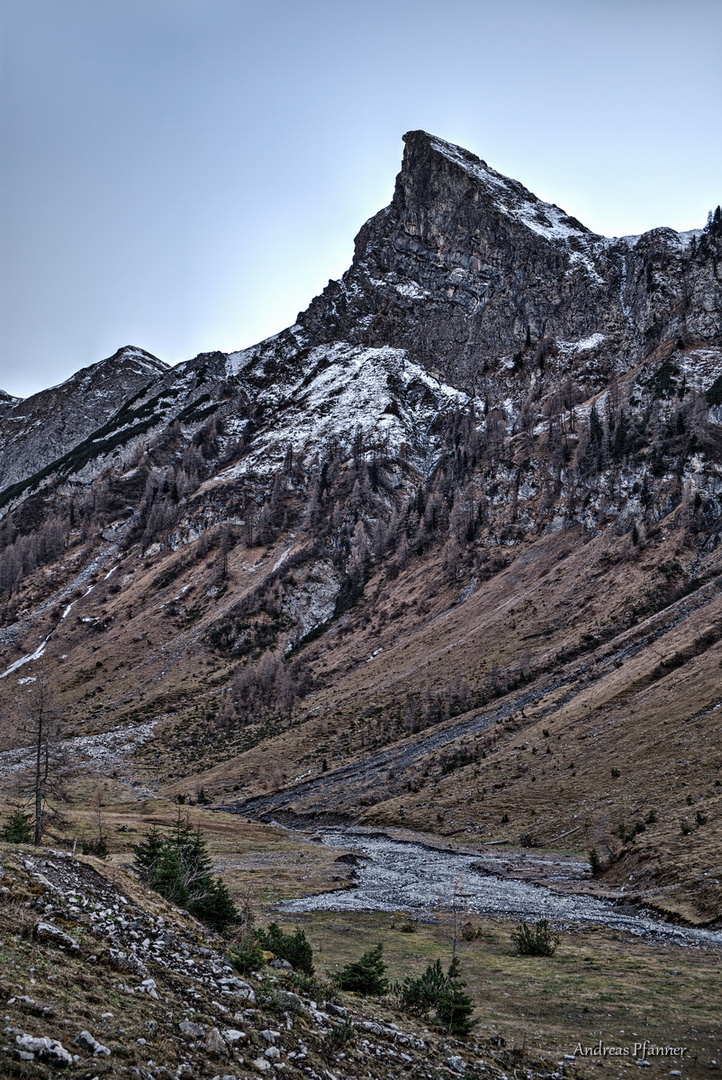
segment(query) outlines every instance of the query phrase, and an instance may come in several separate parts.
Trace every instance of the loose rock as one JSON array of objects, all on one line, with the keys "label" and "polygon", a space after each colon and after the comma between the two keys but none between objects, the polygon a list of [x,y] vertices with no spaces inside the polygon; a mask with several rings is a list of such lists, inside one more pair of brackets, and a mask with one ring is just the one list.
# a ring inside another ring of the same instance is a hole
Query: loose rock
[{"label": "loose rock", "polygon": [[83,1029],[75,1039],[73,1043],[89,1051],[95,1056],[105,1056],[109,1057],[111,1053],[110,1049],[106,1046],[98,1042],[89,1031]]},{"label": "loose rock", "polygon": [[16,1035],[16,1042],[20,1050],[33,1055],[52,1064],[69,1068],[73,1063],[72,1055],[56,1040],[46,1037],[37,1038],[28,1034]]}]

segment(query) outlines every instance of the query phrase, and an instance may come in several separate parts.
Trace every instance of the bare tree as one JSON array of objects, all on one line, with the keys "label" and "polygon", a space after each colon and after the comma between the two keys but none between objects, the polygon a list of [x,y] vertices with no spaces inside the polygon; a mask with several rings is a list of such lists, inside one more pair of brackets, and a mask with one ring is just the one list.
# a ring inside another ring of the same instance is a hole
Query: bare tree
[{"label": "bare tree", "polygon": [[41,844],[43,835],[50,820],[62,821],[56,804],[69,801],[66,784],[67,780],[67,767],[60,736],[60,717],[51,681],[45,668],[40,668],[33,682],[17,702],[24,728],[31,735],[32,765],[23,784],[24,791],[33,799],[35,816],[33,842],[36,846]]}]

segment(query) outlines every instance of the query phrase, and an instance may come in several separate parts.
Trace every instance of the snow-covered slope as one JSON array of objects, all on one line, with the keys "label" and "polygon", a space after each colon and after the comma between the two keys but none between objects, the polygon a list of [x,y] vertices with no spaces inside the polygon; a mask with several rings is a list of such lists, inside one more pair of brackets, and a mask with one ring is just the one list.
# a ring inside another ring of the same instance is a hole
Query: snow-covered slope
[{"label": "snow-covered slope", "polygon": [[[220,475],[226,480],[247,473],[270,473],[280,467],[289,450],[309,465],[319,461],[333,444],[350,450],[359,439],[367,452],[397,453],[404,444],[421,462],[434,453],[433,428],[440,415],[456,408],[466,409],[470,403],[468,395],[441,382],[408,359],[404,350],[366,348],[340,342],[312,349],[305,360],[305,369],[279,394],[279,385],[275,382],[254,398],[254,407],[266,407],[267,422],[254,439],[248,455]],[[246,419],[242,416],[228,422],[229,431],[242,430]],[[244,370],[239,373],[239,382],[243,387]]]}]

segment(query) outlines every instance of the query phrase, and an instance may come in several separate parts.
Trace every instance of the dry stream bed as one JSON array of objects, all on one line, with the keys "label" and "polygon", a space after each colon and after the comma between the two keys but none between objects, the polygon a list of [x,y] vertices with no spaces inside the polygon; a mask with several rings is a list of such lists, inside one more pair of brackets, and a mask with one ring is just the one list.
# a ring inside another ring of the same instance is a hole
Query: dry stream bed
[{"label": "dry stream bed", "polygon": [[[289,914],[307,911],[368,911],[403,912],[418,919],[427,919],[442,911],[464,912],[495,918],[532,921],[547,919],[565,928],[581,924],[603,926],[651,939],[686,945],[707,945],[722,948],[722,931],[684,927],[660,921],[650,911],[627,904],[617,904],[568,890],[588,879],[588,867],[579,859],[532,852],[498,852],[469,853],[457,850],[444,850],[427,843],[403,841],[370,829],[325,828],[317,838],[327,846],[344,848],[344,861],[354,861],[355,877],[354,886],[283,902],[282,910]],[[536,883],[534,878],[558,884],[558,888]]]}]

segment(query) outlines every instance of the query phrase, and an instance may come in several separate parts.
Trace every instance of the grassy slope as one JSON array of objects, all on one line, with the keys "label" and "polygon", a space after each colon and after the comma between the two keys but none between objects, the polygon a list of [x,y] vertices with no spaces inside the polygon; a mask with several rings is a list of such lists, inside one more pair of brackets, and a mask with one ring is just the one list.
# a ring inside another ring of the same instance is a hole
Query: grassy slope
[{"label": "grassy slope", "polygon": [[[716,738],[722,616],[716,582],[719,557],[696,555],[670,520],[642,550],[607,530],[591,539],[574,531],[550,534],[500,553],[506,562],[463,603],[458,603],[467,578],[449,585],[438,553],[430,552],[391,581],[379,574],[367,584],[364,600],[301,652],[318,686],[295,710],[293,722],[219,728],[214,719],[236,662],[209,649],[206,635],[214,621],[273,567],[286,547],[235,549],[229,558],[230,586],[218,593],[214,556],[183,561],[186,553],[144,559],[107,552],[93,592],[79,596],[69,616],[60,622],[64,601],[35,621],[9,658],[33,649],[52,627],[57,627],[46,649],[45,666],[56,672],[66,735],[84,735],[134,721],[160,718],[154,738],[114,770],[119,781],[140,781],[171,796],[204,788],[222,802],[263,793],[308,771],[329,787],[283,794],[282,801],[300,812],[331,809],[368,821],[465,835],[469,841],[512,840],[528,833],[541,843],[585,853],[595,845],[604,859],[624,855],[606,874],[611,886],[634,875],[632,887],[665,909],[697,922],[722,915],[719,856],[721,757]],[[453,683],[463,674],[480,702],[468,714],[415,733],[399,714],[410,689],[420,701]],[[2,682],[4,748],[22,742],[14,703],[25,668]],[[72,559],[36,575],[27,586],[28,609],[47,593],[49,580],[72,577]],[[368,757],[395,742],[414,751],[389,764],[367,769]],[[443,773],[460,740],[453,732],[466,720],[461,747],[479,759]],[[652,812],[659,820],[624,848],[618,835]],[[681,585],[706,573],[707,583],[674,601]],[[334,786],[335,768],[350,767],[350,776]],[[437,733],[448,740],[440,749],[423,743]],[[519,684],[505,695],[508,680]]]}]

